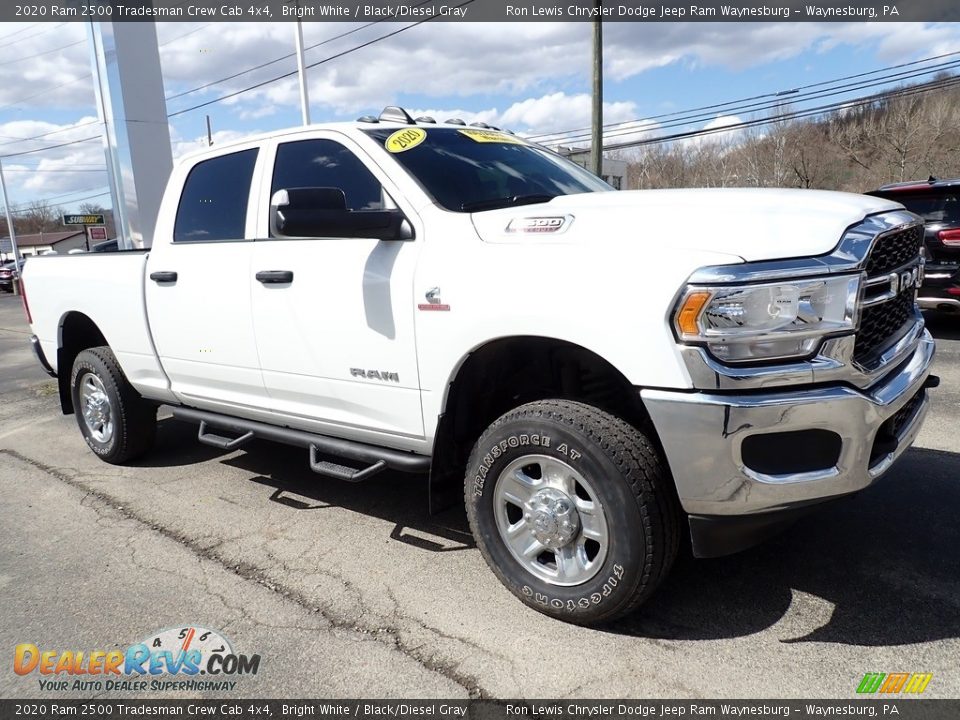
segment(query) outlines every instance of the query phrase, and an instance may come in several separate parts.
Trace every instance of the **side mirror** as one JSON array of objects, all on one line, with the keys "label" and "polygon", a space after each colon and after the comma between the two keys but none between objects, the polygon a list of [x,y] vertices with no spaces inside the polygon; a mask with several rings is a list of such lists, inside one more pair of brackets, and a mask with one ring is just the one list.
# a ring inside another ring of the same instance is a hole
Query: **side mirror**
[{"label": "side mirror", "polygon": [[276,191],[271,198],[270,219],[271,235],[277,237],[321,237],[366,238],[389,241],[413,239],[413,229],[399,209],[353,211],[347,208],[344,191],[338,188],[288,188]]}]

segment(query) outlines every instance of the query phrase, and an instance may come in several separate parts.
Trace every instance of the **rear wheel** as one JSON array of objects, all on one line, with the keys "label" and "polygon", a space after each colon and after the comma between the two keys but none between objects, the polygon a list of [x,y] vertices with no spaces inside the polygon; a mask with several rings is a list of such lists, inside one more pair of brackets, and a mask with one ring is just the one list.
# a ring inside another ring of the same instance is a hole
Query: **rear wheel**
[{"label": "rear wheel", "polygon": [[504,585],[529,606],[554,617],[580,624],[594,624],[613,620],[634,610],[651,595],[668,572],[677,553],[681,516],[674,492],[655,447],[643,433],[618,418],[596,408],[576,402],[549,400],[524,405],[500,417],[479,439],[471,455],[464,489],[469,521],[482,555]]},{"label": "rear wheel", "polygon": [[71,378],[71,390],[73,405],[79,427],[89,447],[104,461],[114,464],[120,464],[145,454],[153,445],[156,428],[156,406],[140,397],[125,377],[109,347],[96,347],[80,352],[74,363]]}]

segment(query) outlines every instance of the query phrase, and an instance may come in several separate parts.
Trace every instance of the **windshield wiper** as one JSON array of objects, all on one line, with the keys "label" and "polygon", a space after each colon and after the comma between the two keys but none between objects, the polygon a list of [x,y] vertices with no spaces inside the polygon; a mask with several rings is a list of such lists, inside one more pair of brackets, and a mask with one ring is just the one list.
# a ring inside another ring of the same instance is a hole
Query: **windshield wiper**
[{"label": "windshield wiper", "polygon": [[513,206],[543,203],[548,202],[558,196],[557,195],[545,194],[527,194],[462,203],[460,207],[461,211],[470,212],[502,208]]}]

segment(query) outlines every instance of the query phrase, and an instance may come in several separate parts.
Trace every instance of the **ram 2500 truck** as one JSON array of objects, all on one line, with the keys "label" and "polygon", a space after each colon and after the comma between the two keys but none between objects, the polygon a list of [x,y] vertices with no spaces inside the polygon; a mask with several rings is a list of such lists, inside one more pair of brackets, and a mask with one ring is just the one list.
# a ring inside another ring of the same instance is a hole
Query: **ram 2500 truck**
[{"label": "ram 2500 truck", "polygon": [[934,345],[914,302],[922,271],[923,221],[888,199],[818,191],[756,190],[616,191],[564,158],[505,132],[453,122],[435,123],[390,108],[378,119],[292,129],[205,150],[181,161],[171,174],[150,250],[37,258],[25,267],[25,301],[40,361],[58,378],[63,412],[73,413],[92,452],[111,464],[132,460],[151,448],[159,405],[199,427],[199,441],[230,451],[257,436],[303,447],[315,472],[342,481],[361,481],[385,469],[429,473],[431,505],[441,508],[463,491],[469,523],[483,557],[509,591],[536,610],[580,624],[605,622],[637,608],[667,575],[685,532],[698,556],[715,556],[743,549],[813,505],[861,490],[874,483],[915,439],[925,415]]}]

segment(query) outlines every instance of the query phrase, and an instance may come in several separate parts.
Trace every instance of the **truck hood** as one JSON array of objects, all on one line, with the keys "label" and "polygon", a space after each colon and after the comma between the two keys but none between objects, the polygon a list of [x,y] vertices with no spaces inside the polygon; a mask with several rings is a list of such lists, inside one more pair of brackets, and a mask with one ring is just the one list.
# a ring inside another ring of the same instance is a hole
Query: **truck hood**
[{"label": "truck hood", "polygon": [[[597,243],[598,250],[611,241],[620,241],[635,247],[637,243],[655,243],[677,248],[735,255],[747,261],[773,260],[826,254],[836,247],[846,229],[872,214],[902,208],[898,203],[871,196],[827,191],[772,189],[691,189],[687,190],[648,190],[592,193],[562,196],[545,203],[474,213],[472,218],[480,238],[490,243]],[[514,229],[528,218],[552,218],[565,217],[560,231],[517,232],[507,230],[512,220]]]}]

